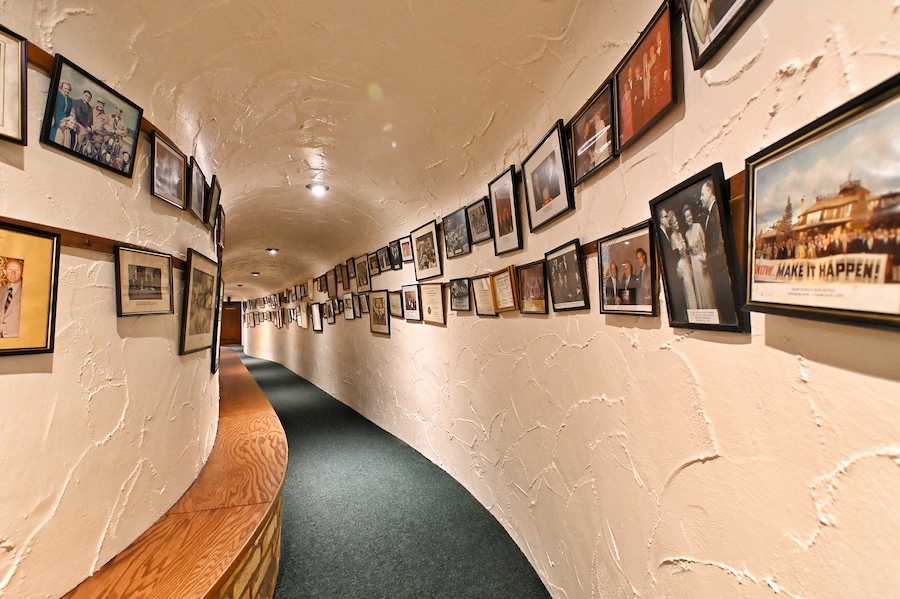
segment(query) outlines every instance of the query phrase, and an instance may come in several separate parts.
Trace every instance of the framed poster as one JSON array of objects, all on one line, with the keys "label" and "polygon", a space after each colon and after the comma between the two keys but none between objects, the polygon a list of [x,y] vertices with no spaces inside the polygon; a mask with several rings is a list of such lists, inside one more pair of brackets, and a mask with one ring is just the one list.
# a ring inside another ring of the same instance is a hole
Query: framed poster
[{"label": "framed poster", "polygon": [[315,302],[310,305],[311,310],[310,314],[312,322],[312,327],[314,332],[323,332],[322,304]]},{"label": "framed poster", "polygon": [[403,316],[408,321],[422,321],[422,315],[420,301],[420,288],[418,284],[406,285],[401,288],[403,305]]},{"label": "framed poster", "polygon": [[399,239],[402,261],[405,262],[412,262],[414,258],[413,254],[411,236],[407,236]]},{"label": "framed poster", "polygon": [[204,207],[204,222],[210,227],[215,227],[215,219],[218,213],[221,197],[221,188],[218,176],[214,174],[211,181],[209,190],[208,199]]},{"label": "framed poster", "polygon": [[356,278],[357,282],[357,292],[365,292],[371,290],[367,255],[365,255],[355,258],[355,270],[357,274]]},{"label": "framed poster", "polygon": [[615,114],[617,125],[616,129],[618,137],[617,151],[623,150],[664,116],[676,104],[675,84],[671,16],[668,2],[664,2],[638,40],[615,70],[614,76],[617,101]]},{"label": "framed poster", "polygon": [[488,184],[492,221],[494,228],[494,243],[495,255],[500,255],[523,248],[523,238],[520,224],[518,195],[515,166],[513,164]]},{"label": "framed poster", "polygon": [[202,221],[204,216],[206,197],[205,193],[206,187],[205,177],[194,157],[192,156],[190,162],[190,184],[188,198],[188,206],[190,210],[196,217]]},{"label": "framed poster", "polygon": [[431,221],[411,233],[411,238],[413,242],[414,265],[416,274],[416,280],[423,280],[443,275],[441,259],[437,236],[437,221]]},{"label": "framed poster", "polygon": [[57,54],[54,61],[48,98],[40,138],[42,143],[129,178],[133,175],[134,161],[140,133],[142,109],[132,102],[61,55]]},{"label": "framed poster", "polygon": [[404,309],[402,296],[402,292],[398,290],[399,291],[389,291],[389,301],[391,317],[394,318],[403,318],[404,314]]},{"label": "framed poster", "polygon": [[598,253],[601,303],[600,312],[652,316],[658,315],[658,301],[659,294],[656,252],[651,233],[651,221],[648,220],[599,240]]},{"label": "framed poster", "polygon": [[518,303],[520,312],[524,314],[548,314],[548,309],[545,264],[544,259],[518,267],[517,272]]},{"label": "framed poster", "polygon": [[615,136],[614,129],[612,80],[607,80],[572,120],[569,125],[571,145],[570,150],[572,162],[574,185],[577,186],[586,180],[615,157]]},{"label": "framed poster", "polygon": [[735,266],[736,262],[729,207],[729,198],[721,164],[715,164],[650,201],[653,224],[659,250],[670,323],[672,327],[696,328],[742,332],[749,329],[749,315],[739,310],[739,295]]},{"label": "framed poster", "polygon": [[0,81],[2,87],[0,103],[0,138],[21,145],[27,145],[27,121],[26,117],[27,95],[27,42],[24,38],[0,25]]},{"label": "framed poster", "polygon": [[516,276],[516,267],[512,265],[500,271],[495,272],[490,274],[492,295],[495,313],[518,310],[518,294]]},{"label": "framed poster", "polygon": [[470,282],[469,278],[460,278],[451,280],[449,285],[450,289],[450,309],[456,311],[471,311],[471,301]]},{"label": "framed poster", "polygon": [[151,194],[184,210],[186,206],[187,196],[187,158],[177,147],[154,130],[151,141]]},{"label": "framed poster", "polygon": [[185,277],[186,282],[183,297],[181,332],[179,354],[183,355],[212,347],[213,334],[214,304],[216,299],[218,268],[217,264],[192,248],[189,248]]},{"label": "framed poster", "polygon": [[392,270],[400,270],[403,266],[403,260],[401,252],[400,240],[391,241],[388,246],[390,257],[390,262]]},{"label": "framed poster", "polygon": [[59,270],[60,240],[58,235],[0,222],[0,355],[52,353],[54,344],[55,316]]},{"label": "framed poster", "polygon": [[437,283],[425,283],[420,286],[420,295],[422,320],[426,323],[432,324],[445,325],[446,323],[443,288],[443,284],[439,282]]},{"label": "framed poster", "polygon": [[443,218],[443,232],[447,259],[471,253],[471,245],[468,220],[466,208],[463,207]]},{"label": "framed poster", "polygon": [[558,120],[537,146],[531,152],[522,163],[526,204],[531,233],[537,231],[565,213],[575,208],[574,195],[572,189],[570,173],[567,163],[563,120]]},{"label": "framed poster", "polygon": [[476,277],[472,277],[470,280],[475,302],[475,311],[478,316],[499,316],[494,306],[493,293],[490,274]]},{"label": "framed poster", "polygon": [[343,313],[345,320],[352,320],[357,316],[354,310],[353,299],[353,293],[344,293],[342,297],[343,305]]},{"label": "framed poster", "polygon": [[471,241],[473,245],[479,243],[489,240],[493,237],[493,232],[491,220],[490,199],[486,196],[469,205],[466,209],[466,212],[469,224]]},{"label": "framed poster", "polygon": [[147,250],[121,246],[115,246],[116,295],[117,317],[174,313],[174,305],[172,259],[171,255]]},{"label": "framed poster", "polygon": [[580,241],[575,239],[545,254],[546,270],[549,280],[550,293],[554,312],[589,308],[589,297],[587,292]]},{"label": "framed poster", "polygon": [[759,0],[682,0],[689,45],[695,70],[700,69],[718,50],[737,29],[748,15],[759,2]]},{"label": "framed poster", "polygon": [[368,254],[368,265],[370,278],[373,276],[380,274],[381,271],[377,254]]},{"label": "framed poster", "polygon": [[900,154],[895,150],[900,129],[900,76],[895,76],[747,159],[748,236],[747,305],[750,310],[820,320],[887,328],[900,327],[900,178]]},{"label": "framed poster", "polygon": [[370,316],[370,332],[377,334],[390,335],[390,318],[388,292],[387,290],[378,290],[369,292]]}]

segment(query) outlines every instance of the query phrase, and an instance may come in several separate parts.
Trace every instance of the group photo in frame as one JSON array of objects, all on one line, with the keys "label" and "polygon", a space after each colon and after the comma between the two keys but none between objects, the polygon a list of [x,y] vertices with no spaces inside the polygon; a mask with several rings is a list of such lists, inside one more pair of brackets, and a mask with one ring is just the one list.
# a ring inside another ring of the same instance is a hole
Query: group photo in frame
[{"label": "group photo in frame", "polygon": [[615,142],[613,112],[613,93],[611,80],[607,80],[578,112],[569,125],[571,145],[570,150],[573,172],[573,185],[578,186],[615,157]]},{"label": "group photo in frame", "polygon": [[214,311],[218,285],[217,278],[219,273],[218,264],[192,248],[189,248],[185,277],[185,290],[183,296],[179,356],[203,350],[211,347],[213,339]]},{"label": "group photo in frame", "polygon": [[466,208],[466,212],[469,224],[470,234],[470,240],[473,245],[489,240],[493,237],[493,232],[491,219],[490,200],[486,195],[471,204]]},{"label": "group photo in frame", "polygon": [[123,246],[115,246],[115,257],[117,317],[174,313],[174,305],[172,259],[171,255],[153,251]]},{"label": "group photo in frame", "polygon": [[747,306],[750,310],[806,318],[888,328],[900,327],[900,153],[896,150],[900,124],[900,76],[895,76],[746,159],[748,205]]},{"label": "group photo in frame", "polygon": [[567,212],[575,209],[574,196],[564,140],[564,124],[560,118],[522,162],[525,196],[530,232],[535,232]]},{"label": "group photo in frame", "polygon": [[410,236],[413,244],[414,265],[417,282],[443,275],[443,270],[437,232],[437,222],[433,220],[413,231]]},{"label": "group photo in frame", "polygon": [[439,282],[435,283],[425,283],[420,286],[420,308],[423,322],[428,324],[441,325],[446,325],[446,315],[444,299],[443,284]]},{"label": "group photo in frame", "polygon": [[490,199],[491,219],[494,229],[494,249],[497,256],[523,248],[523,236],[520,223],[518,192],[515,166],[511,165],[488,184],[488,194]]},{"label": "group photo in frame", "polygon": [[518,300],[520,312],[524,314],[547,314],[548,310],[545,260],[540,260],[524,265],[517,268]]},{"label": "group photo in frame", "polygon": [[388,246],[384,246],[376,251],[378,259],[379,272],[386,272],[392,270],[392,266],[390,258],[390,252]]},{"label": "group photo in frame", "polygon": [[575,239],[545,254],[546,265],[545,270],[549,283],[551,302],[554,312],[584,309],[589,308],[589,298],[586,283],[583,258],[580,240]]},{"label": "group photo in frame", "polygon": [[470,279],[475,305],[475,313],[479,316],[499,316],[494,306],[492,282],[490,275],[487,274],[476,277]]},{"label": "group photo in frame", "polygon": [[156,197],[185,210],[188,196],[187,182],[188,164],[187,158],[176,146],[155,130],[151,138],[151,194]]},{"label": "group photo in frame", "polygon": [[54,61],[47,103],[40,138],[42,143],[129,178],[133,175],[143,110],[135,104],[58,53]]},{"label": "group photo in frame", "polygon": [[450,309],[454,311],[471,311],[471,295],[470,288],[471,286],[469,278],[459,278],[457,279],[451,279],[449,284],[450,294]]},{"label": "group photo in frame", "polygon": [[398,290],[399,291],[389,291],[389,301],[391,317],[394,318],[404,318],[404,313],[403,296],[402,292]]},{"label": "group photo in frame", "polygon": [[0,139],[27,146],[27,42],[25,38],[0,25],[0,67],[2,74],[0,78],[0,108]]},{"label": "group photo in frame", "polygon": [[401,270],[403,266],[403,260],[401,252],[400,240],[394,240],[389,243],[388,247],[390,255],[390,262],[393,270]]},{"label": "group photo in frame", "polygon": [[721,163],[717,163],[670,189],[650,202],[653,225],[656,237],[670,323],[672,327],[709,329],[740,332],[749,331],[749,314],[740,310],[739,278],[735,267],[736,261],[728,193]]},{"label": "group photo in frame", "polygon": [[691,52],[694,70],[700,69],[723,45],[761,0],[681,0],[688,34],[688,43]]},{"label": "group photo in frame", "polygon": [[443,234],[445,245],[445,254],[448,259],[464,255],[471,253],[471,244],[469,226],[466,208],[464,207],[458,209],[442,219]]},{"label": "group photo in frame", "polygon": [[402,298],[402,316],[408,321],[421,321],[422,317],[420,291],[420,286],[416,284],[402,286],[401,290]]},{"label": "group photo in frame", "polygon": [[0,355],[52,353],[54,345],[55,317],[58,288],[60,245],[60,235],[0,222]]},{"label": "group photo in frame", "polygon": [[498,313],[518,310],[519,306],[518,300],[519,298],[516,271],[516,267],[513,264],[501,270],[490,273],[490,280],[494,311]]},{"label": "group photo in frame", "polygon": [[656,316],[658,312],[658,298],[659,294],[657,266],[654,238],[651,234],[651,221],[648,220],[600,239],[598,243],[598,267],[600,287],[600,312],[649,316]]},{"label": "group photo in frame", "polygon": [[357,287],[357,292],[366,292],[371,290],[367,254],[354,259]]},{"label": "group photo in frame", "polygon": [[369,293],[370,323],[370,331],[375,334],[380,334],[390,336],[390,318],[388,290],[376,290]]},{"label": "group photo in frame", "polygon": [[352,320],[356,318],[356,314],[354,310],[353,298],[353,294],[350,292],[342,294],[343,308],[343,313],[345,320]]}]

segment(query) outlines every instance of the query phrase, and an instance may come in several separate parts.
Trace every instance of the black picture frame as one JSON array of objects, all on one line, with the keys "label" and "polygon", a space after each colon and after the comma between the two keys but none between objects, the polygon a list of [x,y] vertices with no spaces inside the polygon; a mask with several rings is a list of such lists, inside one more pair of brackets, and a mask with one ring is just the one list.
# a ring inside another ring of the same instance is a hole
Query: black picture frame
[{"label": "black picture frame", "polygon": [[214,174],[211,179],[207,201],[204,206],[204,223],[211,228],[215,226],[215,218],[218,213],[218,208],[220,204],[222,190],[219,179],[217,174]]},{"label": "black picture frame", "polygon": [[471,243],[474,245],[487,241],[493,238],[493,229],[491,217],[491,213],[490,200],[488,196],[484,196],[466,207],[466,212],[468,220]]},{"label": "black picture frame", "polygon": [[419,285],[420,308],[422,321],[427,324],[442,326],[446,326],[446,310],[444,294],[444,285],[440,282],[432,282]]},{"label": "black picture frame", "polygon": [[310,315],[312,323],[312,328],[314,332],[323,332],[322,304],[316,302],[310,303]]},{"label": "black picture frame", "polygon": [[356,278],[356,268],[355,259],[351,257],[346,260],[346,266],[349,278]]},{"label": "black picture frame", "polygon": [[345,320],[352,320],[356,318],[356,314],[354,310],[353,299],[353,294],[350,292],[342,294],[342,298],[343,308],[342,312],[344,316]]},{"label": "black picture frame", "polygon": [[472,310],[471,301],[471,284],[469,278],[465,277],[463,278],[451,279],[449,283],[450,295],[450,309],[458,312],[462,311],[467,312]]},{"label": "black picture frame", "polygon": [[371,283],[368,262],[368,254],[361,256],[354,259],[355,266],[357,287],[357,292],[366,292],[371,290]]},{"label": "black picture frame", "polygon": [[410,236],[406,236],[399,239],[402,260],[404,263],[409,262],[413,262],[414,258],[412,247],[412,242]]},{"label": "black picture frame", "polygon": [[154,129],[151,138],[151,195],[184,210],[188,199],[188,161],[186,155],[169,140]]},{"label": "black picture frame", "polygon": [[437,221],[433,220],[423,225],[411,233],[410,237],[413,244],[414,264],[417,281],[429,279],[443,275],[443,269],[437,231]]},{"label": "black picture frame", "polygon": [[188,207],[190,212],[202,222],[204,219],[206,196],[206,181],[204,173],[197,162],[195,157],[192,156],[190,160],[190,181],[188,199]]},{"label": "black picture frame", "polygon": [[559,119],[544,136],[523,161],[521,166],[524,182],[524,197],[527,210],[530,232],[535,232],[550,224],[568,212],[575,209],[575,203],[568,157],[567,147],[565,140],[563,119]]},{"label": "black picture frame", "polygon": [[116,245],[114,249],[114,257],[116,284],[116,308],[118,317],[169,314],[174,314],[174,291],[172,264],[172,255],[130,246]]},{"label": "black picture frame", "polygon": [[401,286],[401,298],[402,302],[403,318],[410,322],[421,321],[422,317],[420,287],[417,283]]},{"label": "black picture frame", "polygon": [[694,70],[698,70],[706,64],[735,32],[758,4],[761,0],[681,0],[688,37],[688,41]]},{"label": "black picture frame", "polygon": [[471,243],[467,213],[466,207],[462,207],[443,217],[442,221],[443,235],[445,247],[445,255],[449,259],[472,253],[471,252]]},{"label": "black picture frame", "polygon": [[378,264],[380,272],[384,272],[389,271],[393,269],[390,257],[390,251],[387,245],[375,251],[378,258]]},{"label": "black picture frame", "polygon": [[511,165],[488,184],[488,195],[490,199],[491,215],[494,231],[494,250],[496,256],[523,249],[523,236],[519,208],[519,198],[515,164]]},{"label": "black picture frame", "polygon": [[221,250],[217,250],[217,257],[218,268],[213,333],[210,366],[211,374],[215,374],[218,370],[220,361],[221,349],[221,333],[223,305],[224,291],[224,283],[221,278],[222,264],[222,259]]},{"label": "black picture frame", "polygon": [[587,288],[583,256],[580,242],[577,238],[545,253],[546,273],[549,285],[551,302],[554,312],[589,309],[589,296]]},{"label": "black picture frame", "polygon": [[224,208],[220,204],[217,211],[218,213],[216,220],[215,231],[215,238],[217,246],[224,249],[224,238],[226,219]]},{"label": "black picture frame", "polygon": [[379,263],[379,259],[376,253],[366,255],[368,256],[368,266],[370,278],[373,276],[379,275],[381,271]]},{"label": "black picture frame", "polygon": [[569,153],[571,160],[573,185],[578,186],[617,157],[615,126],[615,107],[612,80],[608,78],[572,119],[567,126],[569,134]]},{"label": "black picture frame", "polygon": [[0,82],[0,93],[4,94],[0,100],[0,104],[3,108],[2,119],[0,127],[0,139],[24,146],[27,146],[27,78],[28,48],[27,39],[0,25],[0,55],[4,60],[2,67],[3,78]]},{"label": "black picture frame", "polygon": [[181,319],[181,331],[179,347],[179,355],[185,355],[211,348],[213,339],[214,319],[214,304],[217,293],[218,264],[193,248],[189,248],[185,277],[185,289],[183,296]]},{"label": "black picture frame", "polygon": [[388,292],[387,290],[374,290],[369,293],[370,332],[374,334],[380,334],[390,336],[390,314]]},{"label": "black picture frame", "polygon": [[[58,53],[54,60],[46,108],[40,136],[41,143],[128,178],[132,179],[139,140],[143,109],[132,102]],[[76,101],[63,92],[64,84],[68,84],[70,91],[81,94]],[[96,108],[102,104],[104,111],[97,113]],[[106,103],[110,104],[110,113],[106,112]],[[91,106],[90,102],[95,102],[96,106]]]},{"label": "black picture frame", "polygon": [[598,279],[600,295],[600,312],[610,314],[624,314],[642,316],[658,316],[659,292],[655,236],[652,231],[652,223],[649,219],[598,240]]},{"label": "black picture frame", "polygon": [[390,242],[388,246],[389,250],[391,267],[394,270],[401,270],[403,267],[403,259],[401,253],[401,249],[400,240],[398,239]]},{"label": "black picture frame", "polygon": [[548,314],[549,306],[547,291],[546,268],[546,260],[539,260],[517,267],[517,287],[519,311],[523,314]]},{"label": "black picture frame", "polygon": [[330,269],[325,273],[326,281],[326,293],[328,298],[332,299],[336,298],[338,293],[337,288],[337,274],[336,269]]},{"label": "black picture frame", "polygon": [[740,310],[741,302],[741,281],[736,268],[736,253],[731,222],[728,189],[721,163],[717,163],[673,187],[649,202],[663,277],[669,323],[672,327],[740,332],[749,331],[749,314]]}]

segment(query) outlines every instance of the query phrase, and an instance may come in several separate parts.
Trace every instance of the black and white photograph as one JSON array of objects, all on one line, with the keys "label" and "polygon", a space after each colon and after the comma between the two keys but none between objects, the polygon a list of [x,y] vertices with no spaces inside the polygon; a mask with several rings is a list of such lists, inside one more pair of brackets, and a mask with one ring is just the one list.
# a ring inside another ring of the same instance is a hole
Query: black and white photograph
[{"label": "black and white photograph", "polygon": [[368,264],[369,274],[370,278],[377,275],[381,272],[379,261],[378,253],[368,254]]},{"label": "black and white photograph", "polygon": [[589,299],[586,285],[581,247],[579,239],[575,239],[545,254],[546,269],[550,290],[551,302],[554,312],[589,308]]},{"label": "black and white photograph", "polygon": [[576,209],[569,170],[567,163],[563,121],[559,119],[556,123],[525,159],[522,164],[526,202],[530,231],[535,232],[569,211]]},{"label": "black and white photograph", "polygon": [[420,305],[420,289],[418,284],[405,285],[401,288],[402,296],[403,317],[408,321],[422,321],[422,315]]},{"label": "black and white photograph", "polygon": [[546,273],[545,268],[546,262],[541,260],[517,267],[519,306],[520,312],[524,314],[548,314]]},{"label": "black and white photograph", "polygon": [[370,311],[369,300],[369,296],[367,292],[358,294],[360,306],[361,313],[369,313]]},{"label": "black and white photograph", "polygon": [[117,313],[118,317],[158,314],[174,314],[174,301],[172,271],[172,259],[170,255],[146,250],[121,246],[115,246],[115,263],[117,287]]},{"label": "black and white photograph", "polygon": [[315,303],[310,304],[310,308],[311,310],[310,315],[312,323],[312,328],[314,332],[323,332],[322,304],[313,302]]},{"label": "black and white photograph", "polygon": [[174,145],[154,130],[151,142],[151,194],[182,209],[186,208],[188,192],[188,164],[187,157]]},{"label": "black and white photograph", "polygon": [[447,259],[471,253],[471,244],[469,232],[469,226],[465,206],[443,218],[443,232]]},{"label": "black and white photograph", "polygon": [[383,247],[378,249],[376,253],[378,260],[379,271],[384,272],[392,270],[392,266],[390,256],[390,252],[388,246]]},{"label": "black and white photograph", "polygon": [[25,38],[0,25],[0,95],[0,138],[21,145],[27,145],[27,121],[26,117],[27,95],[27,43]]},{"label": "black and white photograph", "polygon": [[215,306],[217,288],[218,264],[190,247],[185,274],[187,284],[183,295],[182,318],[182,327],[179,354],[183,355],[209,348],[212,344]]},{"label": "black and white photograph", "polygon": [[423,280],[443,275],[443,270],[439,248],[436,221],[432,221],[411,232],[411,237],[413,245],[414,263],[416,275],[416,280]]},{"label": "black and white photograph", "polygon": [[346,320],[353,320],[356,316],[354,309],[353,300],[353,294],[348,292],[342,295],[343,307],[342,312]]},{"label": "black and white photograph", "polygon": [[364,255],[354,259],[356,274],[357,288],[357,292],[366,292],[370,290],[370,279],[368,267],[368,255]]},{"label": "black and white photograph", "polygon": [[460,278],[456,279],[451,279],[449,284],[450,294],[450,309],[454,311],[471,311],[471,301],[470,282],[469,278]]},{"label": "black and white photograph", "polygon": [[401,253],[401,247],[400,240],[395,240],[389,243],[388,247],[390,255],[390,262],[393,270],[400,270],[403,266],[403,259]]},{"label": "black and white photograph", "polygon": [[600,279],[601,313],[613,313],[656,316],[659,296],[655,248],[651,234],[651,222],[648,220],[601,239],[598,244],[598,255]]},{"label": "black and white photograph", "polygon": [[612,81],[606,81],[596,93],[570,122],[570,133],[574,186],[580,184],[614,158],[614,134],[612,113],[613,109]]},{"label": "black and white photograph", "polygon": [[470,238],[473,245],[489,240],[493,237],[490,208],[490,202],[489,197],[485,196],[470,204],[466,209],[470,231]]},{"label": "black and white photograph", "polygon": [[369,296],[370,310],[370,330],[372,333],[390,335],[390,318],[388,292],[387,290],[378,290],[370,292]]},{"label": "black and white photograph", "polygon": [[202,221],[205,213],[206,199],[206,191],[207,185],[204,174],[200,168],[195,158],[192,156],[190,160],[190,181],[188,197],[188,207],[195,216]]},{"label": "black and white photograph", "polygon": [[490,200],[491,218],[494,229],[494,242],[495,256],[518,250],[523,248],[523,238],[520,224],[518,191],[516,183],[516,170],[513,164],[488,184],[488,188]]},{"label": "black and white photograph", "polygon": [[759,2],[759,0],[682,0],[694,70],[700,69],[730,37]]}]

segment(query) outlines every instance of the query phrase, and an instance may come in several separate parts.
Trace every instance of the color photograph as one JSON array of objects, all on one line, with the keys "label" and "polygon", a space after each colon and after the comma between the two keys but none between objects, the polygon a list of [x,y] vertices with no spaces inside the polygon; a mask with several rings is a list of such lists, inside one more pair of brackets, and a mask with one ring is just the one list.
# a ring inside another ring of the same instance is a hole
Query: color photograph
[{"label": "color photograph", "polygon": [[613,99],[611,82],[607,81],[588,103],[571,122],[571,154],[573,158],[574,182],[576,186],[585,180],[614,157],[614,144],[612,110]]},{"label": "color photograph", "polygon": [[563,141],[563,121],[559,120],[525,159],[522,164],[526,202],[531,233],[538,230],[570,210],[574,210],[575,206],[571,183],[570,172],[566,162],[565,145]]},{"label": "color photograph", "polygon": [[651,222],[648,220],[600,240],[598,253],[600,277],[601,313],[614,313],[644,315],[657,315],[658,275],[656,269],[656,258],[651,232]]},{"label": "color photograph", "polygon": [[547,285],[545,271],[545,261],[541,260],[518,267],[519,309],[522,314],[548,314],[548,307],[546,293]]},{"label": "color photograph", "polygon": [[746,17],[759,2],[759,0],[683,0],[684,12],[694,69],[699,69],[708,61],[740,25]]},{"label": "color photograph", "polygon": [[494,244],[495,256],[522,249],[523,241],[519,215],[517,187],[515,183],[516,175],[515,166],[510,166],[493,180],[488,185],[491,209],[491,219],[494,226]]}]

